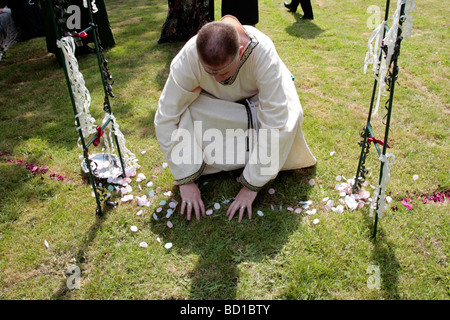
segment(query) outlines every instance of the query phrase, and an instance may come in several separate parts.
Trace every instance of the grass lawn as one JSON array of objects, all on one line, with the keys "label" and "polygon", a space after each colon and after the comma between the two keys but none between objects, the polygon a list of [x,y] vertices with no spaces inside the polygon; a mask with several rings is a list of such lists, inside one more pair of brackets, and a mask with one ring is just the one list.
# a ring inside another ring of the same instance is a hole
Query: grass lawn
[{"label": "grass lawn", "polygon": [[[260,21],[256,26],[271,37],[281,57],[293,74],[304,111],[303,129],[307,142],[318,161],[315,167],[281,174],[261,191],[254,204],[253,220],[227,221],[225,200],[231,200],[242,187],[236,181],[240,171],[201,177],[198,181],[206,207],[214,213],[200,220],[188,222],[176,211],[168,220],[165,216],[171,199],[180,200],[179,192],[156,141],[153,120],[159,97],[169,72],[169,64],[184,43],[157,44],[167,12],[167,0],[108,0],[106,8],[117,45],[105,52],[115,83],[111,106],[130,149],[137,157],[146,180],[139,182],[133,176],[131,184],[133,197],[155,192],[149,207],[139,207],[135,200],[122,202],[120,192],[113,192],[113,200],[120,204],[115,208],[106,208],[103,217],[96,217],[91,187],[80,167],[81,163],[73,112],[63,72],[53,55],[47,52],[45,37],[14,44],[0,64],[0,299],[281,299],[441,299],[448,300],[450,296],[449,260],[449,202],[423,201],[435,192],[448,195],[450,184],[449,129],[450,125],[448,7],[435,0],[415,1],[412,36],[402,42],[389,139],[390,151],[395,157],[387,192],[392,199],[379,223],[376,241],[372,239],[373,223],[368,205],[352,211],[347,208],[341,213],[326,209],[324,198],[332,199],[337,206],[343,198],[335,188],[339,176],[354,178],[358,164],[360,133],[367,118],[373,83],[372,73],[363,74],[364,59],[371,30],[367,25],[369,5],[379,5],[383,19],[385,2],[312,0],[315,21],[302,21],[284,8],[282,1],[259,0]],[[100,122],[102,118],[103,94],[95,54],[79,57],[80,68],[92,97],[91,114]],[[366,164],[371,174],[366,180],[377,186],[380,163],[372,146]],[[382,106],[372,121],[377,139],[383,139],[385,110]],[[74,275],[68,272],[74,267],[79,271],[79,282],[70,282]],[[310,207],[299,213],[289,210],[302,207],[305,201],[311,201]],[[46,169],[46,173],[33,175],[33,166]],[[216,20],[220,18],[220,1],[215,0]],[[408,197],[413,210],[401,204]],[[379,288],[372,285],[379,273]],[[93,153],[101,151],[101,144]]]}]

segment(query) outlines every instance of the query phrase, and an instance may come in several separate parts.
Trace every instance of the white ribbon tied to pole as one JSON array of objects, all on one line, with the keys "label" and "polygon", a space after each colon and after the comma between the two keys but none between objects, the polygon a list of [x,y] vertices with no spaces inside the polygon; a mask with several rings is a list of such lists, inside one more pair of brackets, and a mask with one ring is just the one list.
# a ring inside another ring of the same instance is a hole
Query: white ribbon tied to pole
[{"label": "white ribbon tied to pole", "polygon": [[[86,87],[84,78],[81,72],[80,73],[78,62],[75,56],[75,52],[76,46],[73,38],[69,36],[70,37],[64,37],[57,41],[57,46],[61,49],[64,56],[66,68],[70,82],[77,113],[75,117],[78,118],[80,125],[77,130],[81,129],[83,137],[86,138],[97,132],[94,118],[90,114],[89,107],[90,109],[91,99],[89,91]],[[78,146],[82,147],[80,144],[81,138],[78,138]]]},{"label": "white ribbon tied to pole", "polygon": [[388,153],[380,156],[380,161],[384,163],[383,165],[381,182],[376,188],[373,195],[372,202],[370,208],[370,212],[369,216],[373,218],[373,210],[376,209],[377,214],[379,218],[382,218],[383,213],[386,209],[386,201],[385,196],[386,188],[390,180],[390,167],[394,162],[396,157],[392,154]]},{"label": "white ribbon tied to pole", "polygon": [[[79,69],[78,61],[75,56],[75,43],[72,37],[62,37],[61,40],[57,40],[57,45],[62,51],[64,56],[66,68],[70,82],[76,109],[77,113],[75,116],[79,120],[80,126],[76,129],[81,131],[83,137],[86,138],[93,134],[97,134],[97,127],[95,124],[95,120],[90,114],[89,108],[91,103],[91,99],[89,91],[86,87],[84,78]],[[114,151],[114,147],[112,133],[117,137],[118,144],[125,162],[125,168],[135,167],[138,160],[132,152],[125,146],[125,138],[119,128],[114,115],[105,112],[102,127],[109,118],[112,122],[108,136],[103,139],[107,151],[110,155]],[[109,157],[110,163],[110,170],[112,166],[113,157]],[[82,149],[80,136],[77,144]]]},{"label": "white ribbon tied to pole", "polygon": [[[400,27],[400,20],[403,19],[405,27],[405,30],[403,36],[407,37],[411,35],[412,25],[412,16],[409,12],[415,8],[415,0],[398,0],[396,9],[392,19],[394,21],[383,39],[381,40],[382,35],[387,27],[387,21],[383,21],[380,25],[375,28],[368,40],[368,50],[366,53],[364,67],[364,73],[366,73],[369,64],[373,64],[374,77],[378,82],[378,92],[377,99],[373,113],[374,114],[378,113],[381,95],[386,95],[386,78],[390,63],[394,52],[398,34],[398,30]],[[403,16],[400,16],[401,12],[401,8],[404,3],[405,5],[405,12]],[[386,51],[381,50],[381,46],[386,46]]]}]

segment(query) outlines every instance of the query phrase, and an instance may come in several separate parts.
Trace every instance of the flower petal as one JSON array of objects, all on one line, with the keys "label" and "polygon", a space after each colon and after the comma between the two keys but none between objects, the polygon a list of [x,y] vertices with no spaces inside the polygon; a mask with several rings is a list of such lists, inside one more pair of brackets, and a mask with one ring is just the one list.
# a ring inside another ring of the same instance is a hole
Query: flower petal
[{"label": "flower petal", "polygon": [[140,242],[139,246],[142,247],[146,248],[147,246],[148,248],[148,244],[145,242]]}]

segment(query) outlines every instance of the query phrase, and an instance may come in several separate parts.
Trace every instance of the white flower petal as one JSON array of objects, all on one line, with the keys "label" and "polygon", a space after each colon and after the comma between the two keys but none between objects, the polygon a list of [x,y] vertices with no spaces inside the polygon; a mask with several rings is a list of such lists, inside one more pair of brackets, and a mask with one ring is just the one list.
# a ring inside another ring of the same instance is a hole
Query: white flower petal
[{"label": "white flower petal", "polygon": [[173,243],[169,242],[165,244],[165,248],[168,249],[172,248],[172,244]]}]

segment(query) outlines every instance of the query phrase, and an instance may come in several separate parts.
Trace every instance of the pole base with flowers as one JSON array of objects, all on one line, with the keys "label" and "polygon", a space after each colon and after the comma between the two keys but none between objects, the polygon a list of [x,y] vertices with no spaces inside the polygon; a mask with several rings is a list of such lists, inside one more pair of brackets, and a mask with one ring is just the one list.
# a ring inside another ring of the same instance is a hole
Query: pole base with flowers
[{"label": "pole base with flowers", "polygon": [[[368,169],[365,166],[366,157],[369,153],[370,144],[373,143],[378,153],[380,162],[379,183],[375,190],[372,200],[372,204],[370,208],[370,216],[374,218],[374,223],[373,238],[376,239],[378,220],[381,218],[386,207],[385,192],[390,179],[390,167],[394,162],[395,158],[392,153],[387,153],[388,143],[388,137],[390,125],[394,94],[395,83],[397,79],[399,70],[398,63],[398,59],[400,52],[401,42],[404,37],[410,36],[412,25],[410,11],[414,9],[415,5],[414,0],[397,0],[397,6],[394,14],[392,18],[392,23],[389,28],[387,24],[389,15],[390,0],[386,1],[385,17],[384,21],[372,32],[368,42],[368,52],[366,53],[364,71],[366,73],[368,64],[372,64],[375,77],[369,110],[366,124],[362,130],[360,135],[362,139],[359,143],[361,151],[353,189],[353,193],[358,193],[368,173]],[[383,119],[385,127],[383,140],[376,139],[374,135],[371,120],[372,115],[378,112],[380,101],[382,95],[390,95],[385,104],[385,108],[387,112]]]},{"label": "pole base with flowers", "polygon": [[[79,134],[78,145],[83,151],[83,155],[79,157],[84,159],[81,165],[84,172],[89,174],[90,183],[97,203],[96,214],[102,216],[102,209],[99,191],[99,187],[103,187],[102,182],[107,179],[109,183],[114,184],[118,177],[126,178],[128,170],[131,170],[137,166],[137,158],[125,147],[125,139],[119,128],[115,117],[112,112],[109,99],[115,97],[112,91],[113,79],[108,70],[108,62],[105,58],[98,31],[98,26],[94,23],[93,14],[93,7],[91,1],[85,1],[90,19],[89,27],[79,32],[68,31],[67,25],[68,17],[66,0],[44,0],[45,5],[48,9],[52,20],[53,27],[56,37],[56,43],[59,51],[57,55],[63,68],[75,116],[75,123]],[[93,36],[100,74],[104,91],[104,101],[103,108],[105,115],[101,125],[95,125],[95,120],[91,115],[89,111],[91,99],[82,74],[79,70],[78,62],[75,56],[75,51],[82,38],[86,38],[88,32],[92,32]],[[102,140],[107,150],[106,154],[89,154],[89,148],[98,146]],[[108,204],[109,193],[102,194],[103,200]],[[109,133],[104,132],[108,126]],[[118,156],[112,153],[117,150]]]}]

